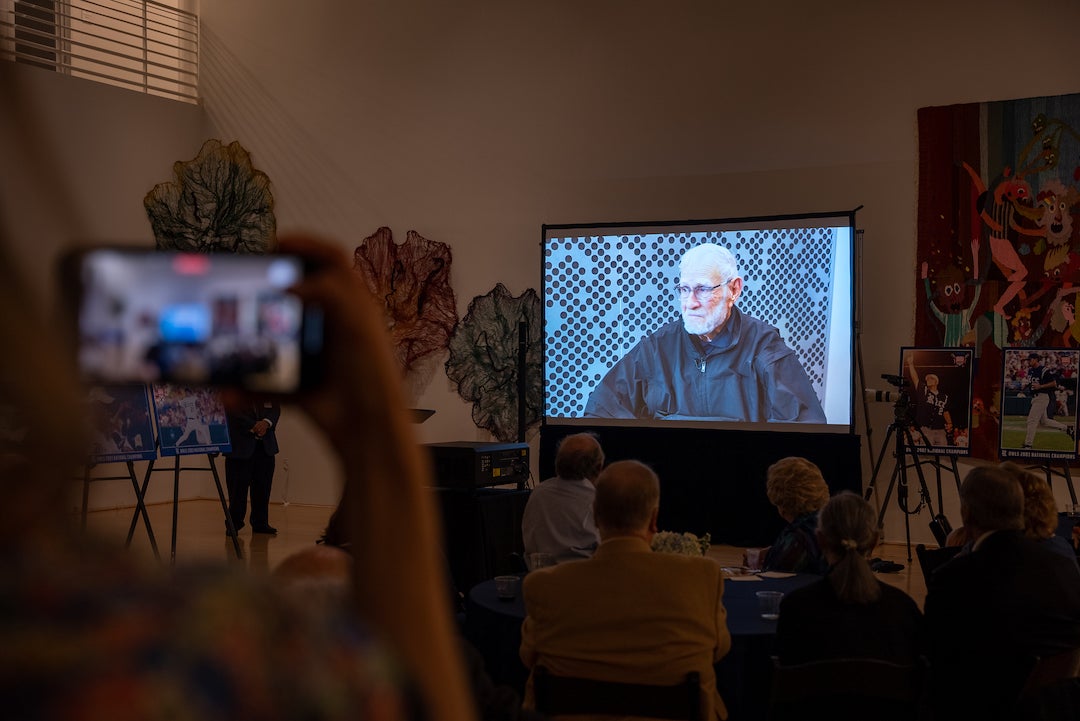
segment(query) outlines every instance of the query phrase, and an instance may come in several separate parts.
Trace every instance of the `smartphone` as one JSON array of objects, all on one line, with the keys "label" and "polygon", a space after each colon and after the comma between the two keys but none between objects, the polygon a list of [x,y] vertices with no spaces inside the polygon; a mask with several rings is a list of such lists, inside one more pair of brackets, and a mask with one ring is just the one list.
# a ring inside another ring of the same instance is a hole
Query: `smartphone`
[{"label": "smartphone", "polygon": [[301,257],[286,255],[199,254],[128,248],[78,249],[63,258],[61,275],[74,323],[78,369],[84,381],[101,384],[141,382],[236,387],[260,393],[292,394],[317,384],[322,374],[323,316],[319,308],[304,304],[287,290],[311,270]]}]

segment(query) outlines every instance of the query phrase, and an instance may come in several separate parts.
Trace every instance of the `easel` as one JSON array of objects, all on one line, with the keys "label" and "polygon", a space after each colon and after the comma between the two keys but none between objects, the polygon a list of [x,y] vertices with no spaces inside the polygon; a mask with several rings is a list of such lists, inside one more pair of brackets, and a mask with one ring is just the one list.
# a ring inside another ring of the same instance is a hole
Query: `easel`
[{"label": "easel", "polygon": [[1043,470],[1048,485],[1052,490],[1052,477],[1057,474],[1065,479],[1070,496],[1071,502],[1074,506],[1077,502],[1077,497],[1071,476],[1071,472],[1068,463],[1062,463],[1059,472],[1053,469],[1051,464],[1048,460],[1046,463],[1037,465],[1029,466],[1029,469],[1039,468]]},{"label": "easel", "polygon": [[918,459],[919,464],[931,464],[934,466],[939,513],[945,515],[942,488],[942,470],[948,471],[954,478],[958,496],[959,496],[961,485],[961,480],[956,457],[952,455],[945,456],[949,461],[949,466],[945,466],[942,460],[943,456],[936,454],[930,455],[928,459],[925,454],[920,454],[916,452],[912,454]]},{"label": "easel", "polygon": [[[219,454],[215,452],[205,454],[208,461],[208,467],[181,466],[181,455],[174,456],[174,463],[172,468],[154,468],[155,461],[151,460],[146,472],[141,492],[145,495],[152,472],[173,472],[173,508],[170,559],[170,564],[175,566],[177,535],[180,473],[185,470],[204,471],[211,470],[225,519],[228,535],[232,542],[237,559],[243,558],[236,530],[228,509],[228,505],[214,460]],[[129,543],[134,532],[138,517],[137,510],[130,525],[128,536]],[[160,436],[155,441],[155,447],[160,449]]]},{"label": "easel", "polygon": [[[98,464],[93,462],[86,464],[83,477],[82,509],[81,520],[82,530],[86,532],[88,508],[89,487],[91,481],[108,480],[130,480],[136,496],[136,508],[124,547],[129,547],[133,537],[140,514],[147,530],[150,544],[156,559],[161,559],[144,501],[145,493],[145,485],[140,489],[135,473],[133,461],[127,460],[126,465],[128,473],[123,476],[91,476],[91,470]],[[149,466],[151,469],[155,460],[149,460]],[[148,468],[147,477],[150,473]]]}]

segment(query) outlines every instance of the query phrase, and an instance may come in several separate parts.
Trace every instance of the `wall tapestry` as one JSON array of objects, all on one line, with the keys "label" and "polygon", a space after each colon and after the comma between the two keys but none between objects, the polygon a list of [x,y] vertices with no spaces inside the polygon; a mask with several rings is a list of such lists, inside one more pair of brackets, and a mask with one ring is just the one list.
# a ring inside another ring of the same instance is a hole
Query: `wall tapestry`
[{"label": "wall tapestry", "polygon": [[460,395],[473,404],[472,417],[477,426],[488,430],[501,442],[517,441],[518,417],[517,389],[520,322],[526,322],[525,403],[525,420],[528,427],[539,421],[541,410],[541,343],[540,302],[535,289],[529,289],[516,298],[500,283],[486,295],[473,298],[450,343],[450,356],[446,364],[447,377],[456,384]]},{"label": "wall tapestry", "polygon": [[[1080,208],[1080,94],[919,109],[918,116],[919,144],[919,181],[915,343],[920,346],[973,347],[975,355],[970,431],[970,455],[990,460],[998,459],[1001,432],[1010,424],[1023,426],[1026,416],[1002,417],[1000,409],[1015,407],[1017,397],[1032,405],[1033,390],[1010,376],[1004,389],[1003,348],[1064,348],[1080,346],[1080,323],[1076,318],[1077,295],[1080,291],[1080,240],[1076,215]],[[1061,416],[1076,419],[1076,376],[1061,368],[1059,387],[1072,390]]]},{"label": "wall tapestry", "polygon": [[156,249],[197,252],[266,253],[276,247],[276,224],[268,175],[252,167],[250,155],[237,141],[225,146],[216,139],[207,140],[194,160],[175,162],[173,166],[175,181],[158,184],[143,199],[156,240]]},{"label": "wall tapestry", "polygon": [[457,321],[455,296],[449,282],[452,257],[449,245],[427,239],[414,231],[408,231],[405,243],[395,245],[390,228],[381,227],[358,246],[354,253],[354,268],[365,281],[370,291],[382,301],[398,365],[405,372],[411,371],[419,360],[448,347]]}]

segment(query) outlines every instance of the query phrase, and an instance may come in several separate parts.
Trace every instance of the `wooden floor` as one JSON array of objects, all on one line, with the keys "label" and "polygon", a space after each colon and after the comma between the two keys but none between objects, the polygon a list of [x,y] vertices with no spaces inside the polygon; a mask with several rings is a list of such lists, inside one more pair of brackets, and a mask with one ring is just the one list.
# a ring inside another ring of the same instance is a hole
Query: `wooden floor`
[{"label": "wooden floor", "polygon": [[[267,573],[291,553],[312,546],[323,533],[333,507],[321,506],[270,504],[269,523],[278,530],[278,535],[253,534],[249,525],[238,533],[241,558],[237,557],[232,538],[226,537],[224,512],[219,501],[194,500],[177,503],[175,563],[227,563],[262,573]],[[122,543],[126,538],[134,512],[133,508],[90,512],[87,517],[87,528],[92,533]],[[168,564],[172,558],[173,503],[148,505],[147,510],[161,561]],[[153,560],[154,554],[145,525],[140,516],[130,547],[131,552]]]},{"label": "wooden floor", "polygon": [[[217,562],[230,564],[259,573],[267,573],[291,553],[311,546],[322,535],[333,507],[290,504],[271,504],[269,514],[270,524],[278,529],[278,535],[252,534],[248,526],[237,535],[242,557],[238,558],[231,539],[225,535],[224,512],[216,500],[181,501],[177,508],[175,559],[177,563]],[[917,558],[909,562],[907,548],[902,544],[884,544],[875,549],[874,556],[904,565],[899,573],[877,574],[881,580],[906,592],[922,607],[926,591]],[[97,535],[123,543],[127,535],[134,508],[89,512],[86,528]],[[148,505],[148,511],[161,562],[169,563],[172,557],[173,503]],[[129,551],[153,560],[154,556],[145,526],[140,517]],[[725,566],[740,566],[743,548],[717,545],[710,549],[709,555]]]}]

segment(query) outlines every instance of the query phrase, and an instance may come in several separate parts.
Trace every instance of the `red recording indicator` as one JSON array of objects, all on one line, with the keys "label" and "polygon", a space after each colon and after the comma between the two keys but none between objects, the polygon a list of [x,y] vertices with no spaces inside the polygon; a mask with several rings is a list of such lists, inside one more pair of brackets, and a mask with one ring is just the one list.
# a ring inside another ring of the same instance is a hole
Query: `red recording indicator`
[{"label": "red recording indicator", "polygon": [[209,271],[210,265],[210,259],[208,255],[202,254],[183,253],[178,255],[174,258],[173,265],[174,272],[179,275],[204,275]]}]

